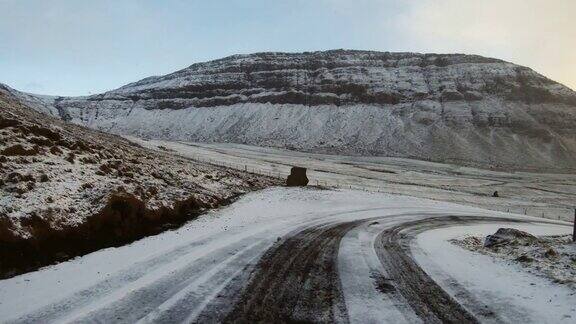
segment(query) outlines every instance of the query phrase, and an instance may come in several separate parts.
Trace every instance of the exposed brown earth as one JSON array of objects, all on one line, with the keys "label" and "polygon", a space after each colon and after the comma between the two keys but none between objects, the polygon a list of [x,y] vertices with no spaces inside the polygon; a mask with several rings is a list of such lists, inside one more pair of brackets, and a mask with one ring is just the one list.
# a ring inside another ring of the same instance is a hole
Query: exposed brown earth
[{"label": "exposed brown earth", "polygon": [[355,226],[359,222],[349,222],[335,225],[324,225],[312,227],[286,239],[268,251],[259,262],[258,270],[251,279],[250,283],[243,291],[239,301],[232,312],[227,315],[223,322],[242,323],[267,322],[285,323],[298,322],[340,322],[346,318],[346,309],[340,290],[340,284],[335,261],[337,256],[340,241],[347,231]]}]

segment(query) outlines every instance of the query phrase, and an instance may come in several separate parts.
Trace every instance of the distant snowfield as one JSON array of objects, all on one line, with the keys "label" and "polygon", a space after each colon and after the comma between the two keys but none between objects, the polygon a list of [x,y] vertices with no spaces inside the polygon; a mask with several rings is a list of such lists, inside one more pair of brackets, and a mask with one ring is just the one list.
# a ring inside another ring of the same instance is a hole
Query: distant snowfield
[{"label": "distant snowfield", "polygon": [[[569,159],[572,142],[559,135],[552,136],[552,141],[546,142],[536,136],[529,136],[513,131],[509,127],[479,128],[472,123],[474,114],[501,115],[492,110],[505,104],[496,100],[487,100],[479,104],[450,104],[445,107],[436,102],[424,102],[416,104],[401,104],[389,107],[380,107],[372,105],[358,105],[343,107],[328,105],[310,107],[302,105],[286,104],[240,104],[203,108],[191,107],[177,110],[165,109],[149,109],[134,104],[130,101],[100,101],[69,110],[74,123],[110,133],[177,141],[246,143],[251,145],[290,148],[302,151],[348,155],[414,157],[425,160],[453,162],[469,165],[496,166],[515,169],[539,169],[574,170],[574,163]],[[456,127],[440,122],[445,111],[462,125]],[[508,113],[516,117],[524,116],[523,108],[513,107]],[[538,122],[539,127],[554,135],[556,130]],[[533,131],[525,125],[528,133]]]},{"label": "distant snowfield", "polygon": [[[250,272],[268,249],[306,229],[356,221],[361,222],[345,234],[340,243],[336,261],[349,318],[353,322],[362,322],[370,319],[387,322],[418,319],[405,302],[380,293],[374,283],[374,271],[385,273],[374,251],[374,240],[378,232],[405,222],[449,215],[458,215],[463,217],[486,216],[510,217],[535,222],[539,219],[490,211],[448,203],[404,196],[348,190],[333,190],[273,188],[249,194],[230,206],[220,210],[212,211],[179,229],[143,239],[123,247],[106,249],[31,273],[0,281],[0,322],[87,322],[169,322],[194,321],[208,310],[225,310],[236,301],[224,300],[226,292],[243,286]],[[453,234],[473,231],[487,233],[494,230],[497,225],[453,230],[449,228],[424,232],[412,242],[417,261],[443,286],[448,282],[446,278],[454,278],[475,297],[486,300],[487,296],[496,296],[494,308],[504,314],[522,313],[526,322],[557,322],[566,318],[576,318],[573,296],[562,286],[525,273],[513,266],[495,263],[484,256],[476,256],[445,243]],[[560,225],[530,225],[529,229],[545,233],[570,232],[570,226]],[[552,294],[557,296],[552,303],[546,304],[543,300]],[[506,298],[506,310],[497,303]]]},{"label": "distant snowfield", "polygon": [[[255,170],[261,173],[284,176],[290,173],[290,166],[300,166],[308,168],[308,176],[312,184],[335,186],[341,188],[362,189],[446,201],[494,210],[569,221],[573,219],[576,196],[576,174],[568,174],[513,172],[503,172],[446,164],[399,158],[328,155],[228,143],[197,143],[154,140],[144,140],[133,137],[127,138],[149,148],[156,149],[161,146],[174,150],[175,153],[185,157],[221,164],[242,170]],[[494,191],[498,191],[499,198],[492,197]]]}]

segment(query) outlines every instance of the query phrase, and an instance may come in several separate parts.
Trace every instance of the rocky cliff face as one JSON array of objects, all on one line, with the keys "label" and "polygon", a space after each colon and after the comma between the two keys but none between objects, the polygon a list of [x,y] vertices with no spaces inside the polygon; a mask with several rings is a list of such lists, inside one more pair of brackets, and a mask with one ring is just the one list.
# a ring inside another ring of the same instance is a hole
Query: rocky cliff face
[{"label": "rocky cliff face", "polygon": [[39,109],[80,124],[115,133],[176,140],[246,143],[328,153],[395,156],[497,168],[531,168],[565,170],[576,167],[576,93],[568,88],[548,79],[525,67],[494,59],[468,55],[447,55],[336,50],[332,51],[294,54],[282,53],[263,53],[233,56],[192,66],[165,76],[147,78],[103,94],[79,98],[53,98],[52,104]]}]

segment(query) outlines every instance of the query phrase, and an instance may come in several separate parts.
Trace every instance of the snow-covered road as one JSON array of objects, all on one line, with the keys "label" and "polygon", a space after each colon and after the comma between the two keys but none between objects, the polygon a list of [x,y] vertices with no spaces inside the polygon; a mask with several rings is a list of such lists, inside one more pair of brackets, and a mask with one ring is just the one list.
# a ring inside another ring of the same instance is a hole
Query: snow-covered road
[{"label": "snow-covered road", "polygon": [[[0,281],[0,322],[115,322],[204,322],[219,321],[290,320],[352,322],[428,322],[449,321],[472,322],[514,322],[513,314],[523,314],[523,322],[568,322],[576,317],[574,298],[566,287],[526,273],[516,276],[522,270],[506,264],[480,258],[465,250],[446,255],[442,242],[463,231],[453,229],[473,225],[476,231],[493,230],[477,224],[530,226],[542,233],[568,233],[571,229],[567,224],[491,211],[448,203],[404,196],[345,190],[273,188],[247,195],[229,207],[211,212],[177,230],[146,238],[123,247],[106,249],[31,273]],[[505,308],[489,302],[488,293],[506,298],[506,289],[496,289],[486,277],[465,275],[471,261],[481,262],[483,272],[497,271],[494,276],[513,288]],[[555,298],[549,310],[534,285],[525,285],[528,281],[543,289],[546,297]]]}]

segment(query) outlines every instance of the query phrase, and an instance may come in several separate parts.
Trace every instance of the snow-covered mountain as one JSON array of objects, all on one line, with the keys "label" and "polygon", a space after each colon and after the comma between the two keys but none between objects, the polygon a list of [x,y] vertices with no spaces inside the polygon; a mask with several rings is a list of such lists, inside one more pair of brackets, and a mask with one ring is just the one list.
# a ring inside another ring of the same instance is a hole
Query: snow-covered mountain
[{"label": "snow-covered mountain", "polygon": [[563,85],[550,80],[528,68],[499,60],[477,56],[456,54],[451,55],[335,50],[322,52],[296,53],[262,53],[234,56],[194,65],[168,75],[148,78],[99,95],[77,98],[60,97],[43,100],[36,105],[37,109],[77,123],[109,132],[164,139],[212,142],[231,142],[290,148],[298,150],[341,154],[394,156],[489,167],[522,169],[527,168],[563,170],[576,168],[576,93]]}]

